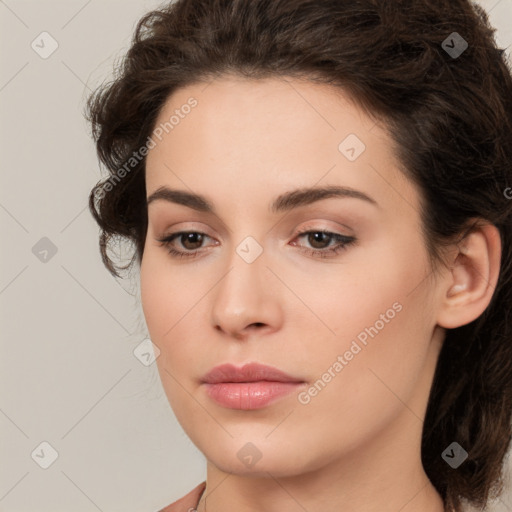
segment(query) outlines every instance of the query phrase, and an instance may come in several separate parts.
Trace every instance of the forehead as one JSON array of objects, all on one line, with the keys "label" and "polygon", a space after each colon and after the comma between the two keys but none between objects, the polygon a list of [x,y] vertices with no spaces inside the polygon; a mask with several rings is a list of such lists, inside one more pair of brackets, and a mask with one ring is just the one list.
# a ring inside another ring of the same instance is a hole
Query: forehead
[{"label": "forehead", "polygon": [[[377,123],[371,119],[339,88],[309,81],[286,78],[245,79],[238,77],[226,76],[207,83],[197,83],[178,89],[172,93],[162,107],[156,122],[156,128],[163,128],[163,136],[172,131],[176,142],[180,137],[180,131],[184,136],[188,126],[200,138],[206,131],[210,137],[237,134],[258,143],[268,135],[267,139],[274,139],[277,134],[283,143],[305,138],[314,142],[321,138],[330,140],[329,136],[338,131],[338,136],[347,130],[359,131],[361,136],[365,132],[373,129]],[[164,126],[171,118],[173,126]],[[197,103],[192,109],[187,106],[192,102]]]},{"label": "forehead", "polygon": [[355,188],[365,188],[367,192],[396,204],[397,196],[407,195],[414,203],[415,189],[401,173],[392,151],[392,141],[382,126],[364,112],[338,87],[289,78],[272,78],[251,80],[235,77],[225,77],[208,83],[198,83],[176,90],[167,100],[160,110],[153,134],[155,147],[149,151],[146,163],[146,182],[148,195],[160,186],[165,185],[202,191],[223,189],[242,193],[243,189],[261,190],[266,187],[285,190],[295,186],[311,186],[315,184],[339,184]]}]

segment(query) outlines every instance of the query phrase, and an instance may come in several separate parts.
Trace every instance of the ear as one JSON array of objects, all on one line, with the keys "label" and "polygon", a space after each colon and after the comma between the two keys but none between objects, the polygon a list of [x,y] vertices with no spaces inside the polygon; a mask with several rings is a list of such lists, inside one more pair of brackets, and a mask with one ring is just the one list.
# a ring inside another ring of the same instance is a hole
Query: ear
[{"label": "ear", "polygon": [[455,328],[469,323],[479,317],[485,310],[490,302],[498,280],[501,260],[501,241],[499,231],[496,226],[488,223],[480,223],[459,243],[451,255],[449,271],[440,283],[441,287],[441,299],[437,322],[443,328]]}]

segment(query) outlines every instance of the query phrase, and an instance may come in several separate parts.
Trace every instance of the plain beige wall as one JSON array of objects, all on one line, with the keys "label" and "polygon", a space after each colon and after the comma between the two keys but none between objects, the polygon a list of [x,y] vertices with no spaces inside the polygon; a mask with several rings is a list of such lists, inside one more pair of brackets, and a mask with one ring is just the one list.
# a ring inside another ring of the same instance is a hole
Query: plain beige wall
[{"label": "plain beige wall", "polygon": [[[0,68],[1,162],[0,224],[2,229],[2,254],[0,280],[2,351],[0,371],[0,424],[2,439],[0,458],[0,511],[17,512],[116,512],[153,512],[188,492],[206,477],[204,459],[179,426],[163,392],[155,365],[144,366],[133,352],[147,335],[138,299],[137,275],[130,281],[115,281],[102,265],[98,250],[98,229],[87,209],[88,192],[101,175],[86,121],[82,117],[85,98],[93,88],[110,75],[114,59],[126,52],[136,22],[144,12],[161,4],[151,0],[65,0],[0,0],[1,64]],[[498,31],[498,43],[504,48],[512,44],[512,0],[482,1]],[[512,512],[512,494],[508,490],[491,512]]]}]

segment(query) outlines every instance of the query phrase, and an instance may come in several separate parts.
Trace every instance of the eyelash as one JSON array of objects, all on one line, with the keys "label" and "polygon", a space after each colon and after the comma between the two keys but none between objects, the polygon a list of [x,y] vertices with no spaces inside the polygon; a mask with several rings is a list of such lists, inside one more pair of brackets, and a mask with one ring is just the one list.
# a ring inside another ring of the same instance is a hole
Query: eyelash
[{"label": "eyelash", "polygon": [[[319,229],[317,230],[308,229],[297,233],[296,238],[309,234],[316,233],[321,233],[332,236],[336,240],[338,241],[338,244],[328,249],[301,249],[311,256],[317,256],[321,258],[325,258],[332,257],[347,249],[348,246],[353,245],[356,241],[355,237],[346,236],[328,231]],[[204,233],[195,231],[181,231],[169,235],[166,237],[157,239],[160,245],[166,247],[169,253],[174,258],[195,258],[200,254],[201,250],[189,251],[179,251],[175,249],[171,245],[175,238],[177,238],[182,235],[191,234],[199,234],[211,238]]]}]

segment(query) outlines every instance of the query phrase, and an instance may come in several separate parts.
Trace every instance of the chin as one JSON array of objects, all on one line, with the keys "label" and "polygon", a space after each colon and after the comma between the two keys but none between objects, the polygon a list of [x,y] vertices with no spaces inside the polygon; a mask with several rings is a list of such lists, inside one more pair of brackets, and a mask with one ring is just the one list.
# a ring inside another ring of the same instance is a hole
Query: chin
[{"label": "chin", "polygon": [[[282,440],[277,438],[273,439],[266,437],[269,432],[255,436],[248,435],[232,438],[222,430],[221,439],[214,439],[210,436],[201,436],[201,441],[194,443],[210,463],[224,472],[243,476],[264,477],[271,475],[277,477],[287,477],[296,476],[315,469],[314,461],[309,458],[299,439],[295,445],[291,444],[284,446]],[[322,461],[317,459],[318,467],[322,467]]]}]

